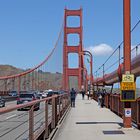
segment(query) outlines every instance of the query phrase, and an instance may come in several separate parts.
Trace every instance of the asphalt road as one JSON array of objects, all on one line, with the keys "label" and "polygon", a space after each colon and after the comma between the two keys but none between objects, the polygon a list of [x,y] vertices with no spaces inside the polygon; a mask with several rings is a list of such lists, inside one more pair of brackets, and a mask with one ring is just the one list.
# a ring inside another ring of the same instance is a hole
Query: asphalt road
[{"label": "asphalt road", "polygon": [[[0,140],[28,140],[29,132],[29,111],[18,111],[17,110],[1,115],[0,116]],[[45,120],[45,113],[44,111],[45,105],[46,104],[42,103],[40,105],[40,110],[36,111],[34,111],[34,131],[35,131],[41,127],[44,124]],[[52,106],[50,105],[48,106],[49,110],[49,117],[51,120],[52,110]],[[16,101],[12,101],[14,102],[10,102],[6,103],[6,106],[16,105]]]}]

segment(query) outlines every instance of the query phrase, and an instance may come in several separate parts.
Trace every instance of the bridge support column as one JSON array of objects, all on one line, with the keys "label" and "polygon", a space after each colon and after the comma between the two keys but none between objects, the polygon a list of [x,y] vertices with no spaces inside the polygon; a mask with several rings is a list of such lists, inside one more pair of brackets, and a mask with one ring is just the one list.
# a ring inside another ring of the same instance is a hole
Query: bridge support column
[{"label": "bridge support column", "polygon": [[[127,72],[131,73],[131,31],[130,31],[131,29],[130,24],[131,26],[130,22],[131,24],[130,13],[130,0],[125,0],[123,1],[124,13],[124,73],[126,74]],[[125,114],[125,108],[131,108],[131,102],[124,102],[124,106],[123,119],[123,123],[125,128],[129,128],[132,127],[132,126],[131,121],[132,123],[132,118],[130,117],[126,117]]]},{"label": "bridge support column", "polygon": [[[83,56],[79,55],[81,54],[79,53],[83,51],[82,38],[83,40],[82,35],[82,9],[76,10],[71,10],[65,9],[64,24],[64,38],[63,55],[63,89],[68,90],[71,88],[69,82],[69,77],[71,76],[78,77],[78,88],[81,89],[81,87],[83,84],[83,71],[84,67]],[[79,57],[79,64],[78,68],[69,68],[68,63],[68,54],[70,53],[77,53]],[[80,19],[80,27],[68,27],[67,24],[67,17],[69,17],[70,16],[75,16],[73,17],[78,16]],[[72,45],[74,46],[69,46],[69,45],[68,41],[71,41],[67,39],[69,34],[78,34],[79,38],[79,44],[76,46]]]}]

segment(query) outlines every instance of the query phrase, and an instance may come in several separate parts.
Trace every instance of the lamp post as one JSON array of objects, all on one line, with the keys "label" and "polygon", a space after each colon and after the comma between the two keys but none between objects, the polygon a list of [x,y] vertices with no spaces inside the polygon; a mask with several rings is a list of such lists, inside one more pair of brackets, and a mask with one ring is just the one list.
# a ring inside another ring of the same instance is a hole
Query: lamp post
[{"label": "lamp post", "polygon": [[93,57],[90,51],[85,50],[80,53],[83,55],[88,55],[90,58],[90,62],[89,60],[90,66],[90,89],[92,93],[92,89],[93,79],[93,68],[92,70],[93,64]]},{"label": "lamp post", "polygon": [[85,80],[83,84],[84,84],[85,90],[86,92],[88,88],[88,86],[87,88],[88,82],[87,74],[87,70],[84,65],[84,68],[83,68]]},{"label": "lamp post", "polygon": [[89,60],[90,66],[90,83],[92,86],[93,82],[93,67],[92,69],[93,65],[93,57],[90,51],[85,50],[83,51],[84,55],[88,55],[90,58],[90,62]]}]

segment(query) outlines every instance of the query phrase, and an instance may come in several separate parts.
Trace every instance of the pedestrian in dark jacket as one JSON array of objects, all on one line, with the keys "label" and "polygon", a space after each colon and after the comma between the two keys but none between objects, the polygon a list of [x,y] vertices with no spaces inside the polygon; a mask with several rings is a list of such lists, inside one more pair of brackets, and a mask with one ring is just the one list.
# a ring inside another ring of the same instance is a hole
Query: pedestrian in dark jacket
[{"label": "pedestrian in dark jacket", "polygon": [[102,97],[100,89],[99,88],[97,93],[98,101],[98,106],[101,107]]},{"label": "pedestrian in dark jacket", "polygon": [[76,92],[73,87],[70,92],[71,102],[71,107],[75,107],[75,104]]},{"label": "pedestrian in dark jacket", "polygon": [[83,101],[84,100],[85,92],[83,88],[81,92],[82,96]]},{"label": "pedestrian in dark jacket", "polygon": [[101,95],[102,95],[101,107],[103,108],[104,106],[105,94],[103,91]]}]

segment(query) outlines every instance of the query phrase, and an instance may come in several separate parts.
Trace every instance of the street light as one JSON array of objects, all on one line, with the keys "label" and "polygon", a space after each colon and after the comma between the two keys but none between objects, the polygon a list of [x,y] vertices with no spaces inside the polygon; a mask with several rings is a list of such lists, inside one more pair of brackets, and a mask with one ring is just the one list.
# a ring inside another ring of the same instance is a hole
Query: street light
[{"label": "street light", "polygon": [[90,66],[90,83],[92,86],[93,82],[93,69],[92,71],[93,67],[92,69],[93,65],[93,57],[91,52],[86,50],[82,51],[84,52],[84,55],[88,55],[90,58],[90,62],[89,60]]},{"label": "street light", "polygon": [[84,65],[84,68],[83,68],[85,80],[83,84],[84,84],[85,90],[86,92],[88,88],[87,86],[88,84],[87,80],[88,81],[87,74],[87,70]]},{"label": "street light", "polygon": [[[81,52],[81,54],[86,55],[88,55],[90,58],[90,62],[89,60],[90,66],[90,85],[92,86],[93,82],[93,73],[92,68],[93,64],[92,66],[93,62],[93,57],[90,51],[85,50]],[[92,88],[92,87],[91,87],[91,88]]]}]

